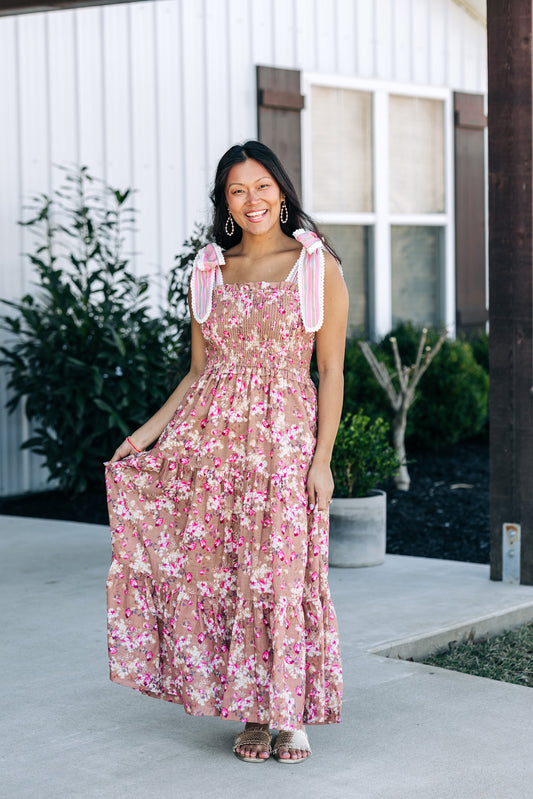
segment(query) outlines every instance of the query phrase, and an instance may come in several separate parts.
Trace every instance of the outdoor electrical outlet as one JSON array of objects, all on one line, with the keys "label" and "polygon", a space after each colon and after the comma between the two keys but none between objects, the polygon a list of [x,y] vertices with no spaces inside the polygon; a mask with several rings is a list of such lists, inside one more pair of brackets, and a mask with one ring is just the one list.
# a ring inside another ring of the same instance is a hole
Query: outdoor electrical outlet
[{"label": "outdoor electrical outlet", "polygon": [[502,581],[506,583],[516,584],[520,584],[520,563],[521,525],[512,523],[504,523],[502,537]]}]

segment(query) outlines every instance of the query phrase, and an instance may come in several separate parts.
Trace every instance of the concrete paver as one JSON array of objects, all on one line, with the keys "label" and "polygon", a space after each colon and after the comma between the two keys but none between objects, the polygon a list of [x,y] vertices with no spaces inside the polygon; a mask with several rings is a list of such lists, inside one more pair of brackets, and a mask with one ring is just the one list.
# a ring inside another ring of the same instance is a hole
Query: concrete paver
[{"label": "concrete paver", "polygon": [[105,581],[110,557],[109,530],[102,526],[2,516],[0,520],[1,607],[3,611],[2,727],[0,796],[10,799],[65,797],[124,799],[191,797],[290,797],[303,789],[311,799],[319,796],[371,799],[522,799],[531,795],[533,775],[531,748],[533,690],[373,654],[370,649],[408,654],[463,634],[465,630],[504,626],[533,618],[533,587],[491,584],[487,566],[389,555],[383,566],[361,569],[330,569],[330,583],[340,625],[345,681],[342,724],[309,728],[313,757],[295,770],[284,768],[272,760],[260,768],[241,763],[231,753],[232,739],[240,726],[217,719],[188,717],[181,707],[148,698],[108,682],[105,630]]}]

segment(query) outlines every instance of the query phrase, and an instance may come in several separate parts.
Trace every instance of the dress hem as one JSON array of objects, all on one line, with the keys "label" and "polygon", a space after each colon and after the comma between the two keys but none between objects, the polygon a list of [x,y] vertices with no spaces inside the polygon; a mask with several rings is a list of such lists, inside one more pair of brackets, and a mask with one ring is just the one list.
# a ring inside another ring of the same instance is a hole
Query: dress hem
[{"label": "dress hem", "polygon": [[[207,708],[201,712],[195,712],[192,708],[188,707],[180,696],[158,693],[142,689],[138,684],[131,680],[126,678],[122,678],[115,675],[110,675],[110,681],[118,685],[132,689],[141,694],[151,698],[157,699],[182,706],[187,715],[198,718],[205,717],[218,717],[223,720],[239,723],[267,723],[264,718],[258,719],[257,715],[247,718],[229,712],[225,714],[216,708]],[[332,714],[330,717],[324,720],[307,720],[304,715],[303,725],[307,726],[324,726],[332,724],[341,724],[341,716]],[[283,729],[291,730],[297,728],[293,725],[283,726],[268,720],[270,729],[276,730]]]}]

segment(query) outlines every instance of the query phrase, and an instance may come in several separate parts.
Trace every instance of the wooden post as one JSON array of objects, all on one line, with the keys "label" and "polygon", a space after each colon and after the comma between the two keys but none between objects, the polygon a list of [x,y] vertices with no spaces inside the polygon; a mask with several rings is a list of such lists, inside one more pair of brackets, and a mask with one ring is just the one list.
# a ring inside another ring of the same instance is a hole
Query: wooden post
[{"label": "wooden post", "polygon": [[502,529],[505,522],[522,526],[520,583],[533,585],[533,362],[532,339],[533,302],[532,289],[533,256],[532,71],[532,0],[487,0],[488,55],[489,198],[489,310],[490,332],[490,489],[491,579],[502,580]]}]

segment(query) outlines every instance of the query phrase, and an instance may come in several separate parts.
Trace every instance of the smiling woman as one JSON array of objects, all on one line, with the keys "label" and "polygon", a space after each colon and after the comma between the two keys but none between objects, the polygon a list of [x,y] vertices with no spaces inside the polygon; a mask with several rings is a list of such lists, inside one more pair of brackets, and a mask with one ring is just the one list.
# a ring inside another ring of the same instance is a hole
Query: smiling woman
[{"label": "smiling woman", "polygon": [[[110,679],[181,705],[192,715],[213,715],[247,724],[235,740],[234,753],[245,762],[264,763],[272,751],[281,764],[302,763],[311,752],[304,725],[340,721],[342,678],[336,618],[328,586],[328,508],[333,489],[330,461],[342,405],[344,346],[348,305],[347,292],[339,265],[312,222],[302,210],[294,188],[275,154],[257,141],[232,147],[219,161],[212,198],[214,205],[214,241],[198,253],[193,270],[190,293],[192,344],[190,371],[161,409],[119,446],[106,469],[114,558],[108,578]],[[315,339],[320,382],[318,398],[308,370]],[[280,731],[272,750],[270,728]]]}]

